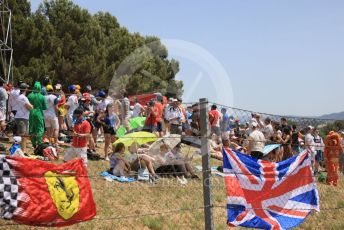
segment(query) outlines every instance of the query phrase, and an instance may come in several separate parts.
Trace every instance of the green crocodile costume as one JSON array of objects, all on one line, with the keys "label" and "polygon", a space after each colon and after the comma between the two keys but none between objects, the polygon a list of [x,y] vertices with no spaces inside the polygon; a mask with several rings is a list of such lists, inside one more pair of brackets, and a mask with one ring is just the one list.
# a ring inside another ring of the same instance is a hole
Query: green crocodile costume
[{"label": "green crocodile costume", "polygon": [[41,86],[40,82],[35,82],[33,92],[28,95],[28,98],[29,102],[33,105],[33,110],[30,111],[29,122],[29,133],[31,136],[31,141],[34,148],[35,148],[40,144],[42,143],[42,139],[44,134],[44,121],[43,110],[47,110],[47,105],[46,100],[42,94],[41,93]]}]

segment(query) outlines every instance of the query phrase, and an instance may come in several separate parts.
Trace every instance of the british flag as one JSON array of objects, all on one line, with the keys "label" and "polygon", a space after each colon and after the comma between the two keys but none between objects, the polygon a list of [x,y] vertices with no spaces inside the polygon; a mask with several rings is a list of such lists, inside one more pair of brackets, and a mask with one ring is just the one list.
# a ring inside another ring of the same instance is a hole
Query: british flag
[{"label": "british flag", "polygon": [[306,151],[285,161],[278,163],[274,163],[255,159],[241,153],[227,148],[223,148],[224,164],[224,170],[227,195],[228,225],[233,227],[237,226],[262,229],[288,229],[293,228],[301,224],[313,210],[320,211],[319,206],[319,198],[316,184],[312,175],[310,154]]}]

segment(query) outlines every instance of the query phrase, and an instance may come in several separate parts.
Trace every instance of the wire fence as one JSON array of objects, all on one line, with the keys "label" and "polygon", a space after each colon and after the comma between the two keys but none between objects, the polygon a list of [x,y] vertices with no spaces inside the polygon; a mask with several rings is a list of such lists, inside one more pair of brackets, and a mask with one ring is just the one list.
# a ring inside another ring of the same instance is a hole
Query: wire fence
[{"label": "wire fence", "polygon": [[[161,178],[156,184],[137,182],[125,184],[106,181],[99,173],[108,169],[108,164],[101,161],[88,163],[88,175],[72,175],[76,177],[87,177],[90,181],[97,208],[97,216],[91,221],[83,223],[70,227],[70,229],[117,229],[199,229],[206,228],[204,210],[210,209],[214,216],[215,229],[227,229],[227,210],[237,208],[227,206],[226,187],[223,177],[231,174],[221,172],[222,162],[214,159],[210,161],[213,168],[205,169],[201,167],[204,154],[195,154],[191,162],[192,168],[197,169],[194,173],[199,176],[201,180],[187,178],[188,184],[180,182],[181,177],[185,176],[185,172],[174,172],[172,177],[170,173],[156,173]],[[344,195],[336,190],[331,189],[324,186],[319,186],[320,199],[325,201],[321,204],[321,210],[326,213],[325,216],[344,214]],[[224,106],[217,104],[218,108],[227,108],[227,112],[233,121],[238,120],[242,126],[251,121],[253,112]],[[309,126],[320,127],[334,121],[311,118],[286,117],[290,122],[295,123],[303,128]],[[20,229],[28,228],[16,223],[5,221],[0,221],[0,228],[7,229],[11,228]],[[188,156],[198,150],[193,146],[182,144],[182,151],[184,155]],[[204,189],[207,185],[211,191],[211,205],[204,205]],[[273,121],[279,122],[283,116],[259,113],[262,118],[270,117]],[[201,179],[203,174],[210,174],[211,184]],[[304,175],[301,177],[317,179],[315,175]],[[243,176],[258,176],[254,173],[244,173]],[[200,139],[205,137],[199,134],[190,136]],[[311,210],[306,208],[291,211],[306,211]],[[328,198],[329,192],[333,192],[332,200]],[[260,211],[265,209],[252,208],[253,211]],[[307,226],[312,228],[313,219]],[[331,223],[325,220],[325,227]],[[200,103],[187,103],[191,106]],[[216,103],[209,103],[207,107]],[[166,141],[172,137],[165,137]],[[209,139],[209,135],[205,138]],[[231,175],[240,176],[235,174]]]}]

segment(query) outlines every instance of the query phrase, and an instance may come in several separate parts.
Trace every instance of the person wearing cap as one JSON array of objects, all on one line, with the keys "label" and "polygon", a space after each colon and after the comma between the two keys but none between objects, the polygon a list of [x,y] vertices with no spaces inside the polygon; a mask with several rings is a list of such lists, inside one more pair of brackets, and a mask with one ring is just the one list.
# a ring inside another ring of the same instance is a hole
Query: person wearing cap
[{"label": "person wearing cap", "polygon": [[38,147],[42,142],[43,137],[45,128],[44,125],[44,120],[43,111],[47,109],[47,104],[46,100],[42,94],[41,93],[41,86],[40,82],[35,82],[33,90],[28,96],[28,101],[32,104],[33,108],[30,112],[29,121],[29,133],[31,137],[31,141],[34,148]]},{"label": "person wearing cap", "polygon": [[[83,93],[83,96],[80,101],[78,109],[80,109],[84,111],[83,114],[86,120],[87,121],[88,121],[91,127],[91,132],[92,134],[95,127],[94,126],[94,116],[95,112],[94,111],[94,107],[92,103],[92,99],[90,94],[88,93]],[[96,148],[93,136],[88,139],[89,144],[89,148],[91,152],[95,153],[96,152]]]},{"label": "person wearing cap", "polygon": [[96,107],[99,102],[96,98],[92,93],[92,87],[89,85],[88,84],[85,88],[85,93],[88,93],[90,95],[91,99],[91,103],[93,107]]},{"label": "person wearing cap", "polygon": [[71,94],[68,99],[66,105],[65,103],[65,107],[68,111],[66,117],[67,125],[69,130],[72,130],[73,128],[73,117],[74,111],[78,108],[79,104],[78,97],[76,94],[76,89],[75,85],[70,85],[68,88]]},{"label": "person wearing cap", "polygon": [[44,121],[47,132],[47,136],[49,140],[49,142],[53,144],[57,144],[58,142],[59,126],[57,114],[57,105],[59,102],[59,98],[52,92],[54,91],[53,86],[49,84],[49,85],[46,86],[47,94],[45,97],[47,104],[47,109],[43,111],[44,117]]},{"label": "person wearing cap", "polygon": [[78,99],[81,99],[82,97],[81,90],[81,86],[79,85],[75,85],[75,94],[77,95]]},{"label": "person wearing cap", "polygon": [[99,90],[95,96],[98,102],[98,103],[96,106],[94,118],[94,123],[93,121],[94,127],[92,133],[95,144],[96,145],[97,145],[98,133],[102,126],[98,121],[98,118],[99,114],[105,112],[108,105],[108,104],[112,103],[113,100],[107,96],[106,92],[103,90]]},{"label": "person wearing cap", "polygon": [[56,84],[55,87],[56,93],[59,101],[57,105],[57,112],[59,127],[59,131],[62,132],[66,132],[68,129],[65,120],[68,110],[65,106],[66,102],[66,98],[65,94],[62,89],[62,85],[60,84]]},{"label": "person wearing cap", "polygon": [[252,122],[251,124],[252,126],[252,130],[253,130],[250,134],[248,138],[248,152],[251,156],[252,157],[258,159],[262,159],[264,155],[263,152],[265,146],[265,142],[266,142],[264,134],[260,131],[258,127],[260,125],[256,122]]},{"label": "person wearing cap", "polygon": [[73,128],[73,134],[72,147],[68,149],[67,149],[66,153],[64,157],[64,161],[66,162],[76,158],[80,158],[82,159],[85,166],[87,166],[88,161],[87,156],[87,146],[88,140],[91,136],[91,125],[85,120],[83,115],[84,111],[82,109],[78,108],[74,111],[75,121]]},{"label": "person wearing cap", "polygon": [[15,99],[16,104],[15,119],[15,123],[17,128],[16,133],[16,135],[21,137],[22,138],[21,145],[23,152],[26,153],[27,148],[27,142],[29,131],[29,120],[30,112],[33,108],[32,104],[29,101],[26,95],[29,87],[26,83],[22,82],[19,87],[20,89],[19,96]]},{"label": "person wearing cap", "polygon": [[6,122],[7,106],[8,94],[4,86],[6,82],[1,78],[0,79],[0,135],[4,135],[3,132],[5,130],[6,126]]},{"label": "person wearing cap", "polygon": [[172,102],[172,106],[169,108],[168,115],[167,115],[170,126],[170,134],[177,134],[182,135],[182,120],[183,116],[182,112],[179,107],[179,104],[177,99],[173,99]]}]

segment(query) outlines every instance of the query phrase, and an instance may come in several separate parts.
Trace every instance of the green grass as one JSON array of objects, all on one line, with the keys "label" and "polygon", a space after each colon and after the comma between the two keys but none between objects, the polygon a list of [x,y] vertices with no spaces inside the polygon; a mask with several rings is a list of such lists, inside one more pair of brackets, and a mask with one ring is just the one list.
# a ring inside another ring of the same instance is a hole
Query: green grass
[{"label": "green grass", "polygon": [[[201,181],[189,181],[189,184],[185,187],[180,186],[175,179],[162,179],[158,184],[153,186],[138,182],[130,184],[112,183],[106,181],[99,177],[93,178],[93,176],[90,180],[95,201],[97,205],[97,215],[94,220],[72,226],[66,229],[150,229],[154,230],[175,229],[204,229],[204,220],[203,209],[199,208],[203,206],[203,190]],[[344,229],[344,210],[324,211],[318,213],[314,213],[301,225],[299,229]],[[342,176],[339,188],[335,188],[319,183],[318,186],[321,204],[321,209],[336,208],[344,208],[344,179]],[[213,177],[213,202],[215,206],[226,206],[226,200],[225,187],[223,183],[223,179],[218,177]],[[225,208],[214,208],[214,220],[216,229],[228,229],[226,225],[226,212]],[[108,162],[100,161],[98,162],[89,162],[89,175],[97,175],[102,171],[108,169]],[[23,226],[11,226],[11,228],[3,226],[3,229],[36,229]],[[201,158],[196,158],[193,165],[201,165]],[[6,224],[11,223],[10,221],[0,221],[0,226]],[[212,165],[221,164],[212,160]],[[124,218],[128,216],[135,216],[137,217]]]}]

